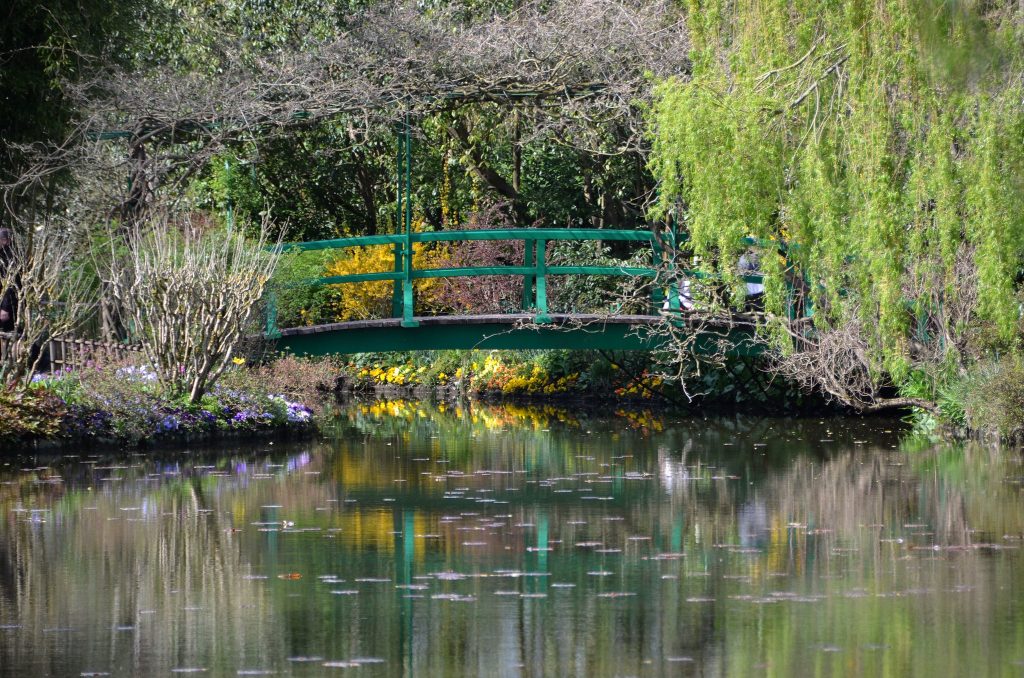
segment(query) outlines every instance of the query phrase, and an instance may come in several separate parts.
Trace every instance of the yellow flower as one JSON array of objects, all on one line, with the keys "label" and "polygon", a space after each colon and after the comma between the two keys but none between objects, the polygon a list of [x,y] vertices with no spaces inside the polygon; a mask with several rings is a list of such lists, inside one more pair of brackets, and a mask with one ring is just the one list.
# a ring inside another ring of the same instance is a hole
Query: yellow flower
[{"label": "yellow flower", "polygon": [[232,361],[235,365],[243,365],[246,361],[244,357],[236,357],[232,359]]}]

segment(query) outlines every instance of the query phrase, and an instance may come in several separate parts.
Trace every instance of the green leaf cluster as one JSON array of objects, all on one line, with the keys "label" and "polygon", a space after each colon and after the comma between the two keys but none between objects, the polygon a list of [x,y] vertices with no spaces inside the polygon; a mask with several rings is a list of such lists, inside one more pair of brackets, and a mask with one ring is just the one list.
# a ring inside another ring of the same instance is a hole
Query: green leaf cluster
[{"label": "green leaf cluster", "polygon": [[[921,314],[938,319],[946,350],[959,362],[969,353],[1014,348],[1020,339],[1017,295],[1024,250],[1024,93],[1020,80],[1024,60],[1023,13],[1016,5],[967,0],[956,3],[914,0],[688,0],[693,76],[660,82],[649,118],[653,148],[650,164],[660,188],[654,217],[676,217],[685,227],[705,268],[734,280],[744,237],[795,244],[783,256],[762,255],[767,281],[768,310],[782,313],[795,270],[804,279],[822,328],[858,321],[867,331],[873,365],[899,382],[913,367]],[[934,312],[964,307],[959,314]],[[984,334],[984,346],[971,340]]]}]

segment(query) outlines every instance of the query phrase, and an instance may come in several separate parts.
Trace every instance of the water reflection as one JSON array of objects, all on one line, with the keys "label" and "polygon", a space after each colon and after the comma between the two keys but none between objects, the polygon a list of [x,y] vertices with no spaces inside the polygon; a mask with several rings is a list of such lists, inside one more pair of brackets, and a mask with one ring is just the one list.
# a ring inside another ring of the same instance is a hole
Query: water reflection
[{"label": "water reflection", "polygon": [[396,401],[350,406],[333,425],[331,439],[314,444],[131,457],[15,458],[0,464],[0,675],[162,675],[196,668],[211,674],[319,675],[354,670],[367,675],[789,675],[811,671],[833,675],[974,675],[1015,672],[1024,653],[1019,591],[1022,569],[1016,547],[1024,534],[1020,458],[978,447],[899,451],[899,433],[888,421],[868,420],[675,419],[640,410],[599,416],[576,409],[511,406],[458,407]]}]

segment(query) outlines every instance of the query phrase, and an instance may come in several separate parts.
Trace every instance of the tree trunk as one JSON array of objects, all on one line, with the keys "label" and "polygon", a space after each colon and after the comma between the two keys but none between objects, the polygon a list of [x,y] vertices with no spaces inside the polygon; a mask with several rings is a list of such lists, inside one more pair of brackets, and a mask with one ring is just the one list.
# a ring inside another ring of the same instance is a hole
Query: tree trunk
[{"label": "tree trunk", "polygon": [[469,137],[469,132],[461,120],[447,127],[453,139],[459,142],[470,158],[470,168],[473,173],[500,196],[508,201],[509,207],[516,224],[522,226],[528,225],[531,220],[528,212],[522,203],[520,193],[513,184],[487,164],[482,154]]}]

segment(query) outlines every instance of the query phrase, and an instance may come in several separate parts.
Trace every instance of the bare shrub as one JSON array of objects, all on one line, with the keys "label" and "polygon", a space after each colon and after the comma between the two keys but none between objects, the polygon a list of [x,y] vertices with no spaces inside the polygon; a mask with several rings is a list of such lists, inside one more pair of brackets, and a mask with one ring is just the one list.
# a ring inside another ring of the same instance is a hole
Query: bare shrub
[{"label": "bare shrub", "polygon": [[[255,320],[263,293],[279,256],[279,248],[268,248],[269,223],[261,223],[258,237],[249,241],[241,232],[212,229],[194,214],[159,213],[124,238],[111,237],[113,253],[107,279],[111,292],[131,324],[146,357],[156,371],[162,387],[176,394],[186,394],[191,402],[197,402],[230,363],[245,335],[256,331]],[[118,242],[123,244],[124,252],[117,251]]]},{"label": "bare shrub", "polygon": [[220,387],[282,396],[290,400],[300,402],[312,408],[322,407],[331,400],[335,382],[340,370],[338,363],[334,359],[326,358],[316,359],[302,358],[291,355],[285,355],[263,365],[228,370],[223,376]]},{"label": "bare shrub", "polygon": [[[444,299],[457,311],[472,313],[506,313],[521,308],[523,287],[521,276],[503,275],[499,276],[453,277],[443,279],[444,292],[438,296]],[[452,243],[435,263],[438,268],[461,268],[491,266],[523,266],[526,243],[520,240],[475,240]],[[469,222],[464,226],[468,230],[485,230],[510,229],[515,227],[501,204],[492,204],[471,215]]]},{"label": "bare shrub", "polygon": [[937,410],[935,403],[921,398],[892,396],[893,385],[885,380],[879,371],[877,358],[873,356],[868,337],[857,314],[851,311],[850,317],[843,323],[833,328],[812,329],[809,323],[787,326],[793,337],[794,349],[788,352],[774,351],[770,354],[770,370],[800,385],[807,390],[820,392],[833,401],[860,411],[869,411],[914,406],[933,411]]},{"label": "bare shrub", "polygon": [[44,340],[74,333],[95,309],[97,290],[85,268],[82,255],[85,239],[81,230],[65,223],[48,220],[41,224],[25,222],[21,233],[15,234],[8,254],[9,260],[0,277],[0,297],[11,294],[17,299],[15,328],[0,338],[0,380],[7,387],[21,385],[31,377],[43,355]]}]

